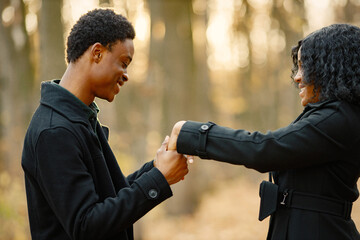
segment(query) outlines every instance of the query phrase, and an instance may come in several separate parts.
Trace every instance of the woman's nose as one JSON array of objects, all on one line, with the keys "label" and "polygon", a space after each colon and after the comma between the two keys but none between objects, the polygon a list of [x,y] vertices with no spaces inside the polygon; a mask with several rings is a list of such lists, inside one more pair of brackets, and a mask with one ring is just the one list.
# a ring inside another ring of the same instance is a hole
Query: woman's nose
[{"label": "woman's nose", "polygon": [[296,83],[300,83],[302,79],[302,74],[300,70],[298,70],[296,76],[295,74],[294,80]]}]

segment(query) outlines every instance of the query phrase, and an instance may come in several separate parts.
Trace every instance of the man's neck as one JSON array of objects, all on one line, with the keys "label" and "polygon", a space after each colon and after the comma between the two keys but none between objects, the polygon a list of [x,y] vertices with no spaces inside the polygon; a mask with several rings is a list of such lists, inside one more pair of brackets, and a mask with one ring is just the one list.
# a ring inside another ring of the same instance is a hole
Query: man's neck
[{"label": "man's neck", "polygon": [[64,74],[61,79],[59,84],[73,94],[88,106],[93,102],[95,97],[92,95],[87,83],[87,79],[88,79],[87,75],[86,66],[81,66],[80,67],[81,63],[69,63],[69,64]]}]

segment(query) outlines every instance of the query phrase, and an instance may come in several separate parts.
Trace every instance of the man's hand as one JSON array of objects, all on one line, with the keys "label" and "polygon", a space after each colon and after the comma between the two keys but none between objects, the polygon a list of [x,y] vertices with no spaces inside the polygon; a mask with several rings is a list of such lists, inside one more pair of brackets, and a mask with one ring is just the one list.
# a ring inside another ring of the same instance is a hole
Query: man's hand
[{"label": "man's hand", "polygon": [[161,146],[158,150],[154,162],[154,166],[159,169],[166,179],[169,184],[170,185],[174,184],[184,179],[184,177],[188,172],[187,158],[183,154],[178,154],[176,150],[168,150],[169,137],[167,136]]}]

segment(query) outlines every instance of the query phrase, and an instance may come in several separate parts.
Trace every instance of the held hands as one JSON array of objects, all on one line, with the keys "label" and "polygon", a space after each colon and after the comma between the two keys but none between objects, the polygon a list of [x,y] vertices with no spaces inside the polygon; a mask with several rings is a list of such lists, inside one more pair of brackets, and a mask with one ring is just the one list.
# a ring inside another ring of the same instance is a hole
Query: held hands
[{"label": "held hands", "polygon": [[188,172],[187,158],[183,155],[177,153],[176,149],[169,149],[168,147],[169,141],[169,137],[167,136],[161,146],[158,150],[154,162],[154,166],[159,169],[166,179],[169,184],[170,185],[174,184],[184,179],[184,177]]}]

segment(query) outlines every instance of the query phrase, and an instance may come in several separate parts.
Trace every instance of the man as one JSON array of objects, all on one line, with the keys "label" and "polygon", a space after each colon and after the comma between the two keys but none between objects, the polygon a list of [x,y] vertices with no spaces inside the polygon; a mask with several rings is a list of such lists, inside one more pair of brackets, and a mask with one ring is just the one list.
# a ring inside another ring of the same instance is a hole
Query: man
[{"label": "man", "polygon": [[164,142],[156,154],[155,160],[147,163],[136,172],[125,178],[122,173],[107,141],[108,129],[101,126],[97,120],[98,109],[94,102],[95,96],[111,102],[124,84],[128,80],[127,69],[134,55],[133,39],[135,35],[134,29],[127,19],[111,10],[97,9],[82,16],[72,29],[69,35],[67,45],[67,57],[68,67],[61,79],[42,83],[40,104],[33,117],[25,138],[22,161],[22,166],[24,170],[31,234],[33,240],[48,239],[54,240],[77,239],[133,239],[132,224],[157,205],[173,195],[169,185],[179,182],[188,172],[186,158],[175,151],[167,151],[168,137]]}]

